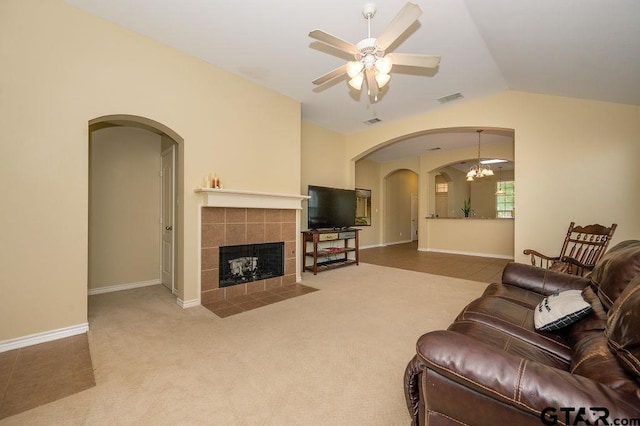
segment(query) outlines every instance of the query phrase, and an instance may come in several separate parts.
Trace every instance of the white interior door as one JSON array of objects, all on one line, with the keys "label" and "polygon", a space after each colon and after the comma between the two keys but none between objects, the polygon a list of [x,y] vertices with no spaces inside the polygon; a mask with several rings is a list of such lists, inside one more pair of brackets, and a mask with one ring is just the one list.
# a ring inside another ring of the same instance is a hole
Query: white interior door
[{"label": "white interior door", "polygon": [[161,159],[161,246],[161,274],[162,284],[174,293],[174,262],[175,257],[174,253],[175,241],[174,225],[175,211],[175,150],[173,145],[172,147],[162,152]]},{"label": "white interior door", "polygon": [[418,197],[416,194],[412,194],[411,197],[411,241],[415,241],[418,240]]}]

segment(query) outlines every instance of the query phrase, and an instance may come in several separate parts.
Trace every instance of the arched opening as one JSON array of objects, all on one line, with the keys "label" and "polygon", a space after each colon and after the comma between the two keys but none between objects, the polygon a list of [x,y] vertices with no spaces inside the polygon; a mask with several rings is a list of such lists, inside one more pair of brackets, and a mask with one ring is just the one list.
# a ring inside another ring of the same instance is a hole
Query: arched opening
[{"label": "arched opening", "polygon": [[[441,222],[429,221],[433,218],[464,216],[462,203],[472,195],[472,207],[479,218],[497,219],[495,188],[499,176],[498,165],[492,165],[496,176],[472,187],[466,180],[466,174],[470,166],[482,159],[501,159],[510,161],[503,168],[503,179],[515,180],[514,160],[515,132],[512,128],[483,127],[455,127],[424,130],[392,138],[375,146],[369,147],[353,157],[355,181],[359,186],[366,185],[371,188],[373,194],[381,194],[385,199],[379,204],[381,220],[376,221],[376,204],[374,200],[374,215],[372,227],[362,232],[364,246],[376,246],[411,240],[399,238],[399,231],[389,227],[393,221],[393,205],[386,197],[392,193],[386,189],[385,177],[398,168],[412,170],[418,174],[418,249],[422,251],[433,251],[429,231],[433,227],[440,227]],[[464,252],[484,255],[513,256],[513,221],[503,239],[507,248],[489,249],[471,252],[468,247],[436,247],[437,250],[446,250],[453,253]],[[436,176],[448,184],[449,194],[442,201],[440,211],[436,211]],[[480,154],[478,136],[478,129],[483,129]],[[501,224],[498,233],[508,224]],[[481,194],[489,194],[485,201]]]},{"label": "arched opening", "polygon": [[128,115],[108,115],[89,121],[89,218],[88,291],[90,295],[151,285],[161,284],[179,298],[183,291],[181,280],[183,236],[181,213],[177,207],[183,193],[182,138],[167,126],[144,117]]},{"label": "arched opening", "polygon": [[435,217],[445,217],[449,216],[452,209],[450,202],[450,195],[454,196],[453,180],[449,173],[442,171],[435,176]]},{"label": "arched opening", "polygon": [[384,179],[384,197],[385,203],[384,212],[384,245],[403,243],[413,241],[417,239],[417,207],[418,185],[418,174],[413,171],[406,169],[400,169],[390,172]]}]

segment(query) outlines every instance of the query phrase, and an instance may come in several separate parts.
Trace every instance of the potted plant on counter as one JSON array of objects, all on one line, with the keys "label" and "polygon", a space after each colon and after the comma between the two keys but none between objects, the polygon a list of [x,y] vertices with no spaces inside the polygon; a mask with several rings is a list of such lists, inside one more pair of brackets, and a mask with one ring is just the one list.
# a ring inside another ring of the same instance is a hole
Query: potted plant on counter
[{"label": "potted plant on counter", "polygon": [[470,211],[471,213],[470,202],[470,198],[468,198],[464,200],[464,206],[461,210],[463,211],[464,215],[464,217],[469,217]]}]

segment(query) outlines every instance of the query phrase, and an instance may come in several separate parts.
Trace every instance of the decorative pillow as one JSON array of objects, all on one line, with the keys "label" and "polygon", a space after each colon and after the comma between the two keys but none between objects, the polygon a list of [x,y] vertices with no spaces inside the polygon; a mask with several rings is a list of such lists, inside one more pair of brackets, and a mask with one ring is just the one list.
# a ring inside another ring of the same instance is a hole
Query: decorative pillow
[{"label": "decorative pillow", "polygon": [[560,329],[571,324],[588,315],[592,308],[590,304],[585,301],[582,295],[582,290],[568,290],[545,297],[536,307],[534,313],[534,323],[536,330],[543,331],[551,331]]}]

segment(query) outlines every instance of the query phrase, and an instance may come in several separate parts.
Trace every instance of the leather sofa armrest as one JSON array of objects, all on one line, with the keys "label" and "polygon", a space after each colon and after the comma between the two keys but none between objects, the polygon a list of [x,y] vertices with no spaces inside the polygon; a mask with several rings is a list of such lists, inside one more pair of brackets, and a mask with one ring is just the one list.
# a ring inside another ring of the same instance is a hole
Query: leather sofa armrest
[{"label": "leather sofa armrest", "polygon": [[[620,393],[588,378],[522,358],[481,342],[471,337],[456,332],[440,330],[425,334],[417,341],[417,359],[423,366],[463,386],[490,398],[510,405],[522,411],[539,416],[546,411],[563,417],[568,413],[571,417],[571,422],[566,424],[573,424],[579,408],[587,410],[581,415],[593,423],[603,412],[593,412],[590,407],[605,407],[611,418],[640,418],[640,410],[637,399]],[[560,411],[566,407],[573,407],[576,411]]]},{"label": "leather sofa armrest", "polygon": [[545,295],[549,295],[555,293],[566,290],[575,289],[581,290],[588,286],[591,282],[586,278],[554,271],[525,264],[512,262],[507,264],[503,271],[502,279],[502,283],[511,285]]}]

